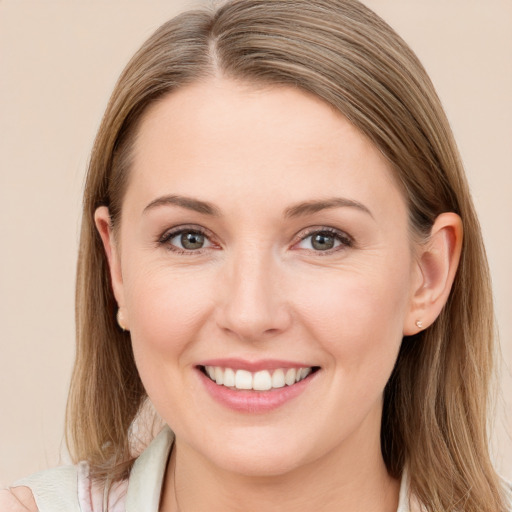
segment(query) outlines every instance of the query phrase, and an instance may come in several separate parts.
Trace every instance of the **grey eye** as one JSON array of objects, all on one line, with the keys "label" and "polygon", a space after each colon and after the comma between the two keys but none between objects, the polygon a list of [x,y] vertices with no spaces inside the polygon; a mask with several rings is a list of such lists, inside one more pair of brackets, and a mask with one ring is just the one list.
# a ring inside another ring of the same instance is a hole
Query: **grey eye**
[{"label": "grey eye", "polygon": [[206,238],[202,234],[193,232],[189,232],[187,233],[182,233],[180,239],[182,245],[184,249],[190,250],[199,249],[203,247]]},{"label": "grey eye", "polygon": [[312,247],[317,250],[327,250],[332,249],[335,245],[336,240],[334,236],[330,234],[319,233],[312,236],[311,243]]},{"label": "grey eye", "polygon": [[169,238],[169,242],[171,245],[183,250],[190,251],[198,250],[210,246],[211,244],[206,236],[202,232],[192,230],[188,230],[177,233],[173,236]]},{"label": "grey eye", "polygon": [[333,249],[335,249],[340,246],[350,246],[350,241],[341,234],[328,231],[316,231],[303,238],[298,245],[299,248],[317,251],[327,251]]}]

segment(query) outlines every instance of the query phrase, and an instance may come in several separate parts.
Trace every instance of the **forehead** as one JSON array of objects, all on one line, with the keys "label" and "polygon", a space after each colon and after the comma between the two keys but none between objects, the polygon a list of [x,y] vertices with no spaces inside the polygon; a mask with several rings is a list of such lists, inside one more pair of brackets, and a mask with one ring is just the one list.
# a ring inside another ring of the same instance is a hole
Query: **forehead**
[{"label": "forehead", "polygon": [[327,103],[312,95],[291,87],[256,87],[223,79],[212,80],[187,86],[164,97],[149,108],[141,121],[135,143],[130,190],[144,196],[147,201],[160,192],[188,194],[193,190],[196,195],[214,193],[221,199],[272,193],[274,198],[304,200],[308,195],[331,196],[334,190],[338,193],[357,194],[360,201],[377,192],[392,192],[401,200],[390,166],[375,146],[343,116]]},{"label": "forehead", "polygon": [[[301,145],[305,150],[327,146],[341,138],[351,137],[354,150],[358,149],[366,152],[371,143],[333,107],[319,98],[300,89],[287,86],[265,86],[220,78],[189,85],[167,95],[149,107],[143,116],[139,129],[136,148],[141,149],[166,138],[168,143],[173,138],[183,141],[197,140],[214,144],[237,151],[240,140],[252,139],[254,144],[261,143],[271,147],[271,142],[278,144],[283,142],[290,143],[280,149],[285,150],[292,145],[295,150]],[[155,139],[157,131],[160,136]]]}]

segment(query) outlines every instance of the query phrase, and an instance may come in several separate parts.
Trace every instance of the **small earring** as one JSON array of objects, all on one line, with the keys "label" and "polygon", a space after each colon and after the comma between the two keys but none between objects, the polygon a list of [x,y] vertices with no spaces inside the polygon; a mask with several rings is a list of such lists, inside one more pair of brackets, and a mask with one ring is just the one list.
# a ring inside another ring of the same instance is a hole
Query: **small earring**
[{"label": "small earring", "polygon": [[125,326],[124,320],[124,316],[122,312],[121,308],[119,308],[116,315],[116,319],[119,326],[123,332],[127,331],[127,329]]},{"label": "small earring", "polygon": [[423,322],[420,320],[418,320],[414,323],[416,323],[416,325],[419,329],[423,329]]}]

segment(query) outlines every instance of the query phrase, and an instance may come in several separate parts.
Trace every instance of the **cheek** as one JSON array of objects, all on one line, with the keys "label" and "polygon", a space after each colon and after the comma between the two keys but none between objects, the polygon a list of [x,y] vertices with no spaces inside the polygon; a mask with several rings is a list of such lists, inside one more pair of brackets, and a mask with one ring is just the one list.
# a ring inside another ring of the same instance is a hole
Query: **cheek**
[{"label": "cheek", "polygon": [[[157,411],[169,423],[174,423],[180,414],[186,415],[181,392],[176,393],[187,381],[189,390],[193,389],[195,382],[190,382],[189,366],[195,362],[191,355],[191,349],[198,338],[202,327],[209,316],[212,302],[209,292],[211,288],[209,280],[199,279],[188,272],[174,272],[164,267],[154,267],[150,271],[132,274],[126,273],[125,284],[127,292],[126,306],[129,312],[131,337],[136,365],[145,389]],[[169,416],[169,411],[174,411],[173,415]]]},{"label": "cheek", "polygon": [[144,348],[150,357],[162,358],[173,357],[184,350],[187,344],[197,333],[207,318],[212,306],[212,284],[207,276],[198,276],[196,272],[184,271],[178,272],[162,267],[141,273],[127,274],[125,281],[127,292],[127,306],[130,317],[130,328],[135,350]]},{"label": "cheek", "polygon": [[[369,266],[363,271],[342,271],[332,274],[323,283],[316,281],[314,285],[308,286],[308,293],[301,293],[300,304],[301,315],[313,338],[317,339],[331,356],[334,364],[342,366],[347,372],[356,373],[364,366],[366,372],[380,372],[387,373],[393,365],[402,339],[403,325],[409,302],[409,279],[403,271],[397,271],[397,267],[386,266],[386,270],[379,271],[377,266]],[[408,268],[405,261],[403,268]]]}]

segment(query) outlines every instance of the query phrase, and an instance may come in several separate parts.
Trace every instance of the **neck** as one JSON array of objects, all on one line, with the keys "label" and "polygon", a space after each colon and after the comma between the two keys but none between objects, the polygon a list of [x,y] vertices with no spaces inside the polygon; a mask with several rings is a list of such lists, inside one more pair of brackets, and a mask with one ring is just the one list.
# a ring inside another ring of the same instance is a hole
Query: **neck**
[{"label": "neck", "polygon": [[380,450],[380,441],[377,435],[376,439],[367,439],[362,443],[350,443],[352,449],[341,447],[310,463],[283,474],[270,476],[251,476],[235,473],[223,468],[219,468],[204,459],[188,445],[177,440],[167,468],[160,512],[187,512],[199,510],[259,512],[265,510],[276,512],[309,512],[313,510],[322,510],[380,512],[396,512],[400,483],[388,475]]}]

